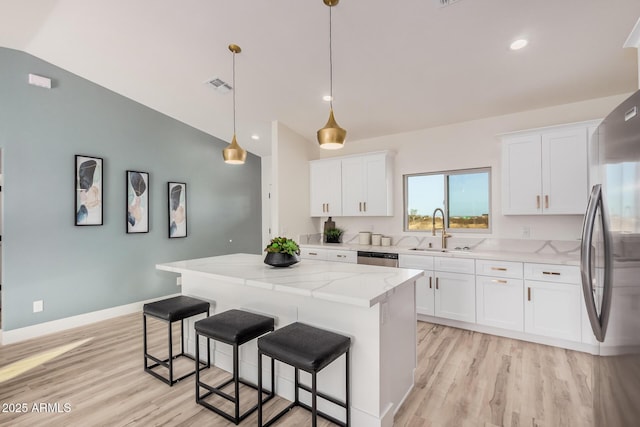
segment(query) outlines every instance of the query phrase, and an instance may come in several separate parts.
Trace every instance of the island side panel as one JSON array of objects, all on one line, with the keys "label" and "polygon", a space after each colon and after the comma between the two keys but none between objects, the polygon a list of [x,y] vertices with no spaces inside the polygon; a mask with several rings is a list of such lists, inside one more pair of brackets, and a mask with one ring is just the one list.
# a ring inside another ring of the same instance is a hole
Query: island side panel
[{"label": "island side panel", "polygon": [[411,280],[393,289],[394,293],[388,297],[386,301],[381,304],[381,315],[382,319],[381,332],[381,358],[382,386],[381,405],[385,420],[390,420],[390,427],[393,423],[393,417],[413,388],[417,363],[417,316],[415,306],[415,280]]},{"label": "island side panel", "polygon": [[[352,337],[351,358],[351,392],[352,422],[354,426],[379,426],[388,425],[380,400],[382,389],[380,356],[382,334],[380,304],[367,308],[261,288],[248,286],[205,277],[199,274],[182,273],[182,294],[210,300],[212,304],[212,315],[234,308],[246,309],[277,317],[276,329],[298,320]],[[318,387],[332,396],[344,399],[345,357],[341,357],[322,371],[318,378]],[[257,349],[255,340],[242,346],[240,370],[241,376],[251,381],[257,381]],[[276,393],[291,401],[294,395],[293,382],[294,371],[290,367],[276,363]],[[227,371],[231,370],[231,347],[217,342],[212,349],[214,364]],[[318,405],[320,409],[339,419],[344,419],[344,411],[319,399]],[[186,341],[188,351],[194,353],[193,320],[189,325]],[[310,403],[307,392],[301,391],[300,397],[303,402]],[[269,364],[264,360],[264,379],[268,380]],[[301,380],[310,385],[309,374],[301,373]],[[406,351],[415,353],[415,334],[412,347]],[[415,366],[406,366],[411,375]],[[206,348],[201,342],[201,353],[205,354]]]}]

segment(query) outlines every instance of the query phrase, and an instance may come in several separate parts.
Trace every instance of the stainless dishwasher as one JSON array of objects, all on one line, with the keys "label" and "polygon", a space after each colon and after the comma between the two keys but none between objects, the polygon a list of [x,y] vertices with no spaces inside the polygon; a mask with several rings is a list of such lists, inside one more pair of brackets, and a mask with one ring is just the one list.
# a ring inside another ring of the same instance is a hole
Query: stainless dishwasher
[{"label": "stainless dishwasher", "polygon": [[370,252],[368,251],[357,251],[357,263],[360,264],[381,266],[394,267],[398,267],[398,254],[396,253]]}]

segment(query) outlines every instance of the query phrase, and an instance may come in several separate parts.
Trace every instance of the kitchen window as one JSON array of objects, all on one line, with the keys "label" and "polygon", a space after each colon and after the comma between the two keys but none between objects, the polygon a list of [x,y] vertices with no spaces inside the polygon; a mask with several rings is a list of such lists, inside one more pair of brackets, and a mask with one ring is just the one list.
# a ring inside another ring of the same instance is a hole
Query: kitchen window
[{"label": "kitchen window", "polygon": [[[434,209],[441,208],[445,214],[446,229],[451,231],[490,232],[490,214],[491,210],[490,197],[491,168],[485,168],[404,175],[404,231],[432,231]],[[435,222],[437,230],[442,228],[442,220],[439,213]]]}]

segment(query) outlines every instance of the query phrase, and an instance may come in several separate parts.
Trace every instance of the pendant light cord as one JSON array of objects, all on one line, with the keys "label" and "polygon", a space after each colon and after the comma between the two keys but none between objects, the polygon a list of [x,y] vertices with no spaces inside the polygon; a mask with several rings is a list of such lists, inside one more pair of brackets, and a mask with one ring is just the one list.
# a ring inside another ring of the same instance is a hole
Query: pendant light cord
[{"label": "pendant light cord", "polygon": [[233,129],[234,137],[236,134],[236,98],[235,71],[235,58],[236,54],[237,53],[233,52],[233,83],[232,81],[233,91]]},{"label": "pendant light cord", "polygon": [[330,108],[333,109],[333,75],[332,52],[332,6],[330,6],[329,9],[329,50],[330,56],[329,60],[330,66]]}]

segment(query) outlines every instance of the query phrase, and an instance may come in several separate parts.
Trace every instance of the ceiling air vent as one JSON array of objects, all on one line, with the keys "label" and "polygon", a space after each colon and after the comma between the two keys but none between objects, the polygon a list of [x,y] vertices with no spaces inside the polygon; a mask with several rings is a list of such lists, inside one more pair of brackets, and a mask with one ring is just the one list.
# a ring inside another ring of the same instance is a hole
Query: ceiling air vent
[{"label": "ceiling air vent", "polygon": [[216,77],[205,82],[207,84],[211,86],[218,91],[223,94],[228,92],[232,90],[232,86],[220,79]]},{"label": "ceiling air vent", "polygon": [[459,1],[460,0],[433,0],[437,3],[438,7],[445,7],[455,3]]}]

